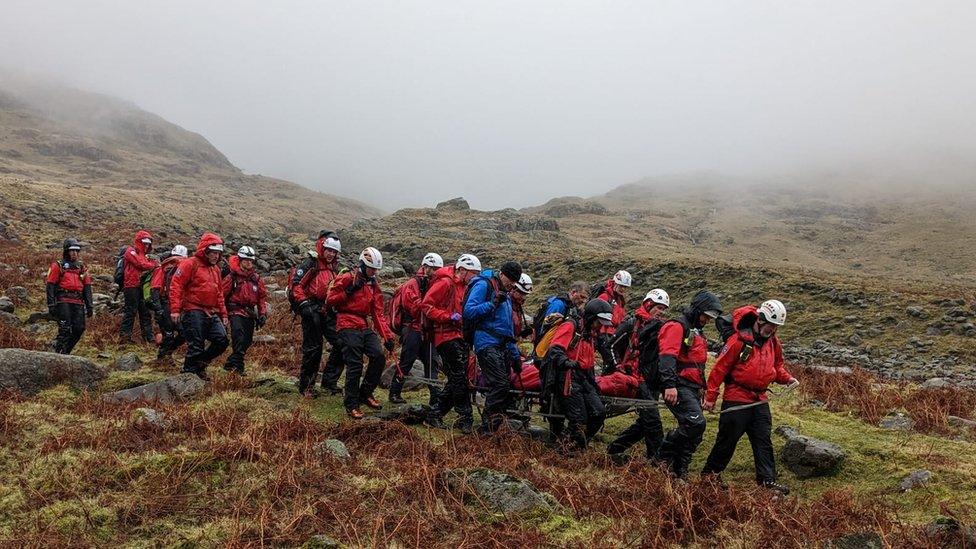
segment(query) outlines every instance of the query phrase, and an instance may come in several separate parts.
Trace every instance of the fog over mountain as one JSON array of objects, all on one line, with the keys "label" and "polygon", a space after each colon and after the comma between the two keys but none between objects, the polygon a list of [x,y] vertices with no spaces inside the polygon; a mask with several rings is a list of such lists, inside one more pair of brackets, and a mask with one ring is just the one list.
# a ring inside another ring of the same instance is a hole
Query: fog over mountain
[{"label": "fog over mountain", "polygon": [[878,182],[899,179],[927,185],[947,180],[971,185],[976,139],[976,70],[972,61],[976,38],[971,31],[976,5],[965,1],[749,2],[328,2],[188,1],[152,2],[7,0],[0,23],[0,65],[52,77],[83,88],[120,97],[204,136],[237,167],[389,208],[426,205],[461,194],[480,209],[539,204],[556,195],[598,195],[618,184],[651,176],[707,171],[739,177],[774,174],[816,180],[816,174],[852,173]]}]

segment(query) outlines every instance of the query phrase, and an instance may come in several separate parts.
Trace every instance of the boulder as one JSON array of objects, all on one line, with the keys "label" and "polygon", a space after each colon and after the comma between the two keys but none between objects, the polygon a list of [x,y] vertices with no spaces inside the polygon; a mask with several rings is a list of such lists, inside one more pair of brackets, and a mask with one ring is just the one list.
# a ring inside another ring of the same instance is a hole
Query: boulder
[{"label": "boulder", "polygon": [[143,407],[134,410],[133,415],[135,418],[135,424],[142,426],[148,426],[158,428],[167,428],[170,422],[166,419],[166,415],[151,408]]},{"label": "boulder", "polygon": [[931,389],[938,389],[951,387],[952,383],[948,379],[940,377],[935,377],[927,380],[921,384],[920,388],[924,390]]},{"label": "boulder", "polygon": [[5,296],[0,296],[0,312],[10,313],[14,313],[15,309],[14,304],[9,297]]},{"label": "boulder", "polygon": [[40,322],[55,321],[55,319],[46,311],[40,311],[36,312],[32,312],[27,318],[26,323],[30,325],[40,323]]},{"label": "boulder", "polygon": [[338,549],[342,547],[340,543],[328,535],[319,534],[311,537],[301,546],[301,549]]},{"label": "boulder", "polygon": [[172,403],[178,400],[189,398],[200,392],[205,386],[205,382],[193,374],[186,373],[151,383],[123,390],[102,394],[102,400],[109,402],[122,403],[133,402],[141,400],[165,403]]},{"label": "boulder", "polygon": [[260,334],[254,336],[252,342],[255,344],[268,344],[276,342],[277,340],[275,336],[270,334]]},{"label": "boulder", "polygon": [[911,317],[920,319],[924,319],[928,318],[929,314],[923,307],[917,306],[910,306],[905,309],[906,314]]},{"label": "boulder", "polygon": [[879,427],[887,430],[904,431],[911,430],[914,426],[915,422],[911,417],[901,412],[891,412],[880,420]]},{"label": "boulder", "polygon": [[10,349],[0,349],[0,391],[5,390],[17,391],[25,395],[34,395],[42,390],[63,383],[68,383],[77,388],[90,389],[107,376],[106,370],[101,366],[83,357],[12,348]]},{"label": "boulder", "polygon": [[21,302],[24,302],[28,300],[28,292],[26,288],[22,286],[14,286],[7,289],[7,294]]},{"label": "boulder", "polygon": [[963,429],[967,428],[971,429],[976,428],[976,420],[968,419],[952,415],[947,416],[947,421],[948,425],[954,427]]},{"label": "boulder", "polygon": [[492,512],[508,514],[539,513],[547,514],[552,512],[559,506],[551,495],[540,492],[529,482],[498,471],[485,468],[465,468],[449,470],[444,473],[444,480],[450,490],[468,500],[481,504]]},{"label": "boulder", "polygon": [[938,547],[950,547],[969,548],[976,547],[976,529],[962,525],[956,519],[945,517],[941,517],[925,526],[925,532],[927,537],[932,541],[936,542]]},{"label": "boulder", "polygon": [[[397,367],[395,364],[386,368],[381,376],[380,383],[380,387],[384,389],[389,389],[396,371]],[[414,391],[425,387],[424,383],[414,380],[408,379],[404,381],[403,391]],[[419,377],[424,376],[424,369],[423,365],[420,361],[416,361],[409,375]]]},{"label": "boulder", "polygon": [[435,207],[436,210],[454,210],[465,211],[470,209],[468,202],[462,197],[459,197],[438,203]]},{"label": "boulder", "polygon": [[342,459],[347,459],[351,458],[351,455],[343,442],[337,439],[328,439],[316,444],[314,447],[315,454],[320,457],[333,456]]},{"label": "boulder", "polygon": [[10,326],[17,327],[21,326],[21,320],[17,316],[13,314],[8,312],[0,311],[0,321]]},{"label": "boulder", "polygon": [[138,371],[143,365],[141,358],[136,353],[130,352],[122,355],[113,363],[112,368],[121,371]]},{"label": "boulder", "polygon": [[271,299],[277,301],[282,301],[287,300],[287,290],[276,290],[271,293]]},{"label": "boulder", "polygon": [[776,427],[776,433],[786,438],[787,441],[781,453],[781,459],[786,467],[800,479],[832,475],[839,469],[846,457],[844,450],[837,445],[832,443],[801,435],[793,428],[784,426]]},{"label": "boulder", "polygon": [[916,470],[911,473],[902,480],[899,485],[899,489],[903,492],[909,491],[915,488],[921,487],[927,484],[932,477],[932,473],[927,470]]}]

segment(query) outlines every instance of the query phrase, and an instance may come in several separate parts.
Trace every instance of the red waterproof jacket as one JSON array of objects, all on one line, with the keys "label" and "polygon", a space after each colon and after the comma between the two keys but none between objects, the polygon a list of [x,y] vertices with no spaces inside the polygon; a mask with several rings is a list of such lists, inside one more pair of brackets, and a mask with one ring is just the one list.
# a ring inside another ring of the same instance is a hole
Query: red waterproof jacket
[{"label": "red waterproof jacket", "polygon": [[[756,307],[749,305],[733,311],[733,322],[736,332],[726,343],[708,378],[706,400],[712,402],[717,400],[720,385],[725,384],[723,400],[728,402],[747,403],[768,400],[764,390],[772,383],[787,384],[794,377],[785,369],[781,345],[776,335],[759,344],[753,336],[752,327],[756,319]],[[746,345],[751,345],[752,349],[743,361],[743,350]]]},{"label": "red waterproof jacket", "polygon": [[619,367],[625,372],[631,375],[637,375],[639,358],[639,344],[638,337],[641,330],[648,321],[652,319],[650,314],[642,305],[636,309],[634,314],[635,320],[629,339],[628,346],[620,363]]},{"label": "red waterproof jacket", "polygon": [[625,298],[616,291],[613,279],[609,279],[606,283],[604,289],[596,298],[604,300],[611,304],[612,308],[612,325],[608,326],[603,326],[599,329],[602,333],[606,333],[612,335],[616,329],[626,316],[626,307]]},{"label": "red waterproof jacket", "polygon": [[455,267],[447,266],[436,270],[430,286],[422,301],[423,312],[433,325],[433,342],[436,347],[445,342],[463,338],[461,322],[453,322],[449,319],[453,313],[462,314],[462,302],[466,287],[466,283],[455,276]]},{"label": "red waterproof jacket", "polygon": [[616,371],[611,374],[596,377],[596,382],[601,395],[608,396],[626,398],[636,398],[640,379],[636,376],[627,374],[621,371]]},{"label": "red waterproof jacket", "polygon": [[84,304],[84,298],[83,294],[86,288],[91,286],[91,279],[86,266],[80,261],[74,263],[54,261],[50,266],[46,280],[46,284],[56,285],[55,291],[56,303]]},{"label": "red waterproof jacket", "polygon": [[177,256],[171,256],[164,260],[158,269],[155,270],[152,276],[150,284],[151,289],[160,290],[161,297],[167,297],[169,289],[166,284],[167,279],[171,279],[170,275],[178,265],[184,258]]},{"label": "red waterproof jacket", "polygon": [[169,299],[171,314],[178,314],[192,310],[201,310],[210,315],[218,315],[225,321],[228,317],[224,297],[220,269],[219,265],[210,265],[206,257],[206,248],[213,244],[222,244],[221,237],[212,233],[204,233],[193,256],[183,260],[179,263],[171,281]]},{"label": "red waterproof jacket", "polygon": [[223,294],[225,298],[228,314],[255,318],[255,309],[258,316],[267,315],[267,291],[263,280],[253,269],[248,272],[244,272],[241,267],[239,257],[235,255],[230,258],[228,264],[231,271],[224,278],[222,284]]},{"label": "red waterproof jacket", "polygon": [[322,303],[326,302],[330,286],[335,278],[337,270],[336,262],[328,262],[324,260],[325,236],[316,241],[317,258],[314,270],[309,273],[302,273],[300,282],[293,287],[293,295],[298,303],[311,299]]},{"label": "red waterproof jacket", "polygon": [[658,333],[659,357],[674,357],[676,361],[676,372],[677,376],[701,386],[705,383],[702,374],[702,370],[707,360],[707,345],[705,339],[700,334],[692,332],[688,335],[692,338],[691,345],[684,345],[684,326],[676,320],[672,320],[665,323]]},{"label": "red waterproof jacket", "polygon": [[140,278],[143,273],[157,266],[158,262],[146,257],[146,246],[140,241],[145,238],[153,239],[149,231],[141,230],[136,233],[134,240],[133,245],[127,248],[124,255],[124,268],[123,287],[126,289],[140,287]]},{"label": "red waterproof jacket", "polygon": [[415,331],[422,331],[423,317],[424,313],[422,303],[423,296],[421,294],[421,279],[426,279],[422,267],[414,277],[405,282],[400,290],[402,308],[404,313],[409,316],[410,321],[403,324]]},{"label": "red waterproof jacket", "polygon": [[337,330],[349,329],[362,330],[369,329],[368,319],[372,319],[374,328],[384,340],[391,339],[393,335],[385,317],[383,295],[378,283],[366,283],[350,295],[346,294],[346,289],[351,287],[361,275],[357,271],[343,274],[337,277],[328,293],[327,304],[337,312]]},{"label": "red waterproof jacket", "polygon": [[551,342],[550,348],[558,346],[565,350],[566,357],[571,360],[577,363],[582,370],[592,370],[595,362],[595,348],[592,342],[588,338],[580,337],[574,346],[571,346],[575,335],[576,327],[574,321],[563,321],[560,325],[555,328],[556,331]]}]

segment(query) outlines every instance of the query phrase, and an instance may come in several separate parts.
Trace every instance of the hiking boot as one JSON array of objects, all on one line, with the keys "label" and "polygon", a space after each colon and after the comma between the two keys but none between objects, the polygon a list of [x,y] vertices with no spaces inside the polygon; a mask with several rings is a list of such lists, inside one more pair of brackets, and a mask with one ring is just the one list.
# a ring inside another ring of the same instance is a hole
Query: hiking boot
[{"label": "hiking boot", "polygon": [[441,417],[437,416],[429,416],[425,418],[423,423],[429,427],[439,429],[445,429],[446,427]]},{"label": "hiking boot", "polygon": [[781,496],[785,496],[789,495],[790,491],[789,487],[778,483],[774,481],[760,481],[760,486],[777,493]]},{"label": "hiking boot", "polygon": [[388,401],[392,404],[404,404],[407,402],[401,395],[397,394],[392,394],[388,397]]},{"label": "hiking boot", "polygon": [[364,400],[364,404],[368,407],[374,410],[378,410],[382,409],[382,405],[376,398],[371,396]]},{"label": "hiking boot", "polygon": [[205,382],[209,382],[210,378],[204,370],[188,371],[185,370],[181,373],[190,373],[195,375],[203,381]]},{"label": "hiking boot", "polygon": [[347,411],[347,415],[351,418],[357,420],[362,419],[366,416],[358,408],[354,408]]}]

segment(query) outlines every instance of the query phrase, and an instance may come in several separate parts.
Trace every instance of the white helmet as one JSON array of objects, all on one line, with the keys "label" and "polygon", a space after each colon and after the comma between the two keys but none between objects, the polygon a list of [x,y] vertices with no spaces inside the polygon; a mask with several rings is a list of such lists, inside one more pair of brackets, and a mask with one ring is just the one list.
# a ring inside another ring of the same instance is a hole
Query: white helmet
[{"label": "white helmet", "polygon": [[630,287],[632,284],[632,277],[629,272],[624,270],[620,270],[614,275],[613,280],[617,285],[626,287]]},{"label": "white helmet", "polygon": [[341,252],[341,241],[337,238],[331,237],[327,237],[323,244],[323,248],[335,250],[337,252]]},{"label": "white helmet", "polygon": [[378,269],[382,269],[383,263],[382,253],[374,247],[367,247],[360,253],[359,260],[368,267]]},{"label": "white helmet", "polygon": [[780,326],[784,325],[785,323],[787,311],[783,303],[777,300],[768,300],[763,302],[758,309],[758,314],[761,320]]},{"label": "white helmet", "polygon": [[515,288],[520,292],[527,295],[531,293],[533,286],[533,282],[530,276],[525,273],[522,273],[519,279],[515,284]]},{"label": "white helmet", "polygon": [[238,251],[237,256],[242,259],[246,259],[255,260],[256,258],[256,252],[252,247],[248,246],[242,246]]},{"label": "white helmet", "polygon": [[480,260],[475,256],[471,254],[462,254],[458,259],[455,265],[455,269],[464,269],[469,271],[478,272],[482,272],[482,266]]},{"label": "white helmet", "polygon": [[663,305],[666,307],[670,307],[670,301],[669,294],[665,290],[661,289],[654,289],[645,294],[644,302],[651,301],[657,304]]},{"label": "white helmet", "polygon": [[444,266],[444,262],[442,257],[438,254],[434,253],[427,253],[424,257],[421,263],[422,266],[424,266],[436,268],[440,268]]},{"label": "white helmet", "polygon": [[188,250],[186,246],[182,245],[177,245],[172,248],[171,255],[186,258],[188,255]]},{"label": "white helmet", "polygon": [[148,237],[143,237],[145,238],[140,239],[140,241],[142,244],[151,245],[153,241],[152,240],[152,239]]},{"label": "white helmet", "polygon": [[210,252],[211,251],[224,252],[224,247],[222,243],[214,243],[216,244],[211,244],[207,246],[206,251]]}]

